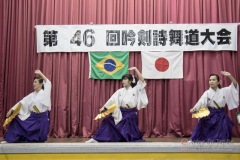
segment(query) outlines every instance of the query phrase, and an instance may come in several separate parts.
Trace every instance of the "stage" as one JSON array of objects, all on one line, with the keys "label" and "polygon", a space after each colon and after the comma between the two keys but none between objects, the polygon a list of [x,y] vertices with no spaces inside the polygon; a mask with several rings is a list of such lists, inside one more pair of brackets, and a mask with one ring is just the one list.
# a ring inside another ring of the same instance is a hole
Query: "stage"
[{"label": "stage", "polygon": [[146,159],[150,160],[161,159],[216,159],[229,159],[240,160],[240,138],[233,138],[232,142],[226,143],[198,143],[188,142],[188,138],[145,138],[145,142],[128,143],[124,142],[120,143],[83,143],[89,139],[81,138],[49,138],[48,142],[42,143],[10,143],[0,144],[0,160],[18,160],[25,159],[23,160],[58,159],[62,160],[67,159],[75,160],[76,159],[105,159],[109,160],[118,159]]}]

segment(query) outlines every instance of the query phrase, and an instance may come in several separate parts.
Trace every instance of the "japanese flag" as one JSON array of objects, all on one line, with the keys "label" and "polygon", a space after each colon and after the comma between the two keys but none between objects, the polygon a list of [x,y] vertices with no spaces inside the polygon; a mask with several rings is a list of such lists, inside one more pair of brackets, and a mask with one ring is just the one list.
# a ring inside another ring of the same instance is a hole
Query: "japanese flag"
[{"label": "japanese flag", "polygon": [[176,79],[183,78],[183,52],[181,51],[174,51],[170,52],[141,52],[142,58],[142,74],[144,78],[149,79]]}]

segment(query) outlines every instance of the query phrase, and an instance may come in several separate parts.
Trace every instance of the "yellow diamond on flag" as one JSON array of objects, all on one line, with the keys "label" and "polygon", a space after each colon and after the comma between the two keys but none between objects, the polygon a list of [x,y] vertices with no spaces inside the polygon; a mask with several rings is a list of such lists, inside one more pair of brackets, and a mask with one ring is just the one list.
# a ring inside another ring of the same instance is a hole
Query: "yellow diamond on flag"
[{"label": "yellow diamond on flag", "polygon": [[122,69],[124,66],[124,64],[112,56],[110,55],[109,55],[106,57],[98,63],[95,66],[101,70],[102,71],[109,75],[111,75]]}]

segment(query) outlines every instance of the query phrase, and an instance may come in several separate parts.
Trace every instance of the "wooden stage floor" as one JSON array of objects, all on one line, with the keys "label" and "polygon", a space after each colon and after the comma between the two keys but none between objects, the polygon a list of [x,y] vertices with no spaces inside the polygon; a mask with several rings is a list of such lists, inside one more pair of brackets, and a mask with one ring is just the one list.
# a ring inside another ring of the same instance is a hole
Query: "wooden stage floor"
[{"label": "wooden stage floor", "polygon": [[173,153],[190,152],[196,152],[200,153],[204,152],[213,153],[235,153],[240,154],[240,138],[233,138],[232,142],[224,143],[200,143],[188,142],[188,138],[178,138],[173,137],[169,138],[145,138],[145,142],[118,142],[120,143],[115,142],[109,143],[111,142],[93,143],[83,143],[90,138],[49,138],[47,142],[41,143],[10,143],[0,144],[0,154],[3,153],[144,153],[142,152],[148,153],[175,152]]},{"label": "wooden stage floor", "polygon": [[[59,143],[57,142],[62,143],[83,143],[88,140],[90,139],[88,138],[48,138],[48,141],[46,142],[53,143]],[[159,137],[155,138],[144,138],[145,142],[182,142],[188,140],[189,140],[189,138],[185,138],[169,137],[157,138]],[[233,138],[231,142],[229,143],[240,143],[240,138]]]},{"label": "wooden stage floor", "polygon": [[87,138],[49,138],[47,142],[41,143],[8,143],[0,144],[0,160],[54,160],[52,159],[61,160],[133,160],[180,160],[178,159],[191,160],[195,159],[199,160],[203,160],[207,159],[212,160],[240,160],[240,138],[233,138],[232,142],[226,143],[189,143],[187,138],[177,138],[173,137],[169,138],[164,138],[145,138],[145,142],[123,142],[119,143],[115,142],[111,143],[110,142],[94,143],[83,143],[89,139]]}]

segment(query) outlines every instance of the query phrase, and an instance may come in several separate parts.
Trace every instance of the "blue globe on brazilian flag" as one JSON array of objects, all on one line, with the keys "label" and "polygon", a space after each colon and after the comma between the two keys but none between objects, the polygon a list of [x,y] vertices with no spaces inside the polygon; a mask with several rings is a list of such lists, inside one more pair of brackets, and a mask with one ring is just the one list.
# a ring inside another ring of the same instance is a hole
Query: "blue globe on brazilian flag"
[{"label": "blue globe on brazilian flag", "polygon": [[122,75],[128,73],[129,52],[91,52],[89,53],[90,71],[89,78],[98,79],[121,79]]}]

